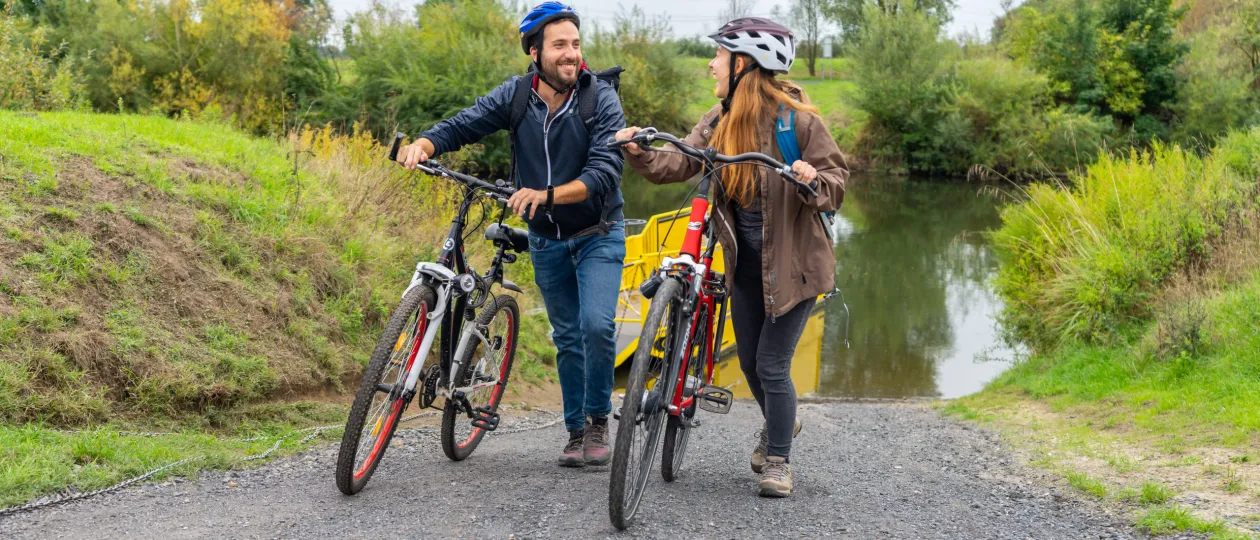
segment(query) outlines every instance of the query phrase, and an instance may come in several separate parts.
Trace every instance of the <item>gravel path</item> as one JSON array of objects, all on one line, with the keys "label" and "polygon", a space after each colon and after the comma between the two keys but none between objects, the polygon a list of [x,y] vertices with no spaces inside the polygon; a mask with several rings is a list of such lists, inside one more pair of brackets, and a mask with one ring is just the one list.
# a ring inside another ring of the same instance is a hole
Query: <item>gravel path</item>
[{"label": "gravel path", "polygon": [[989,433],[939,417],[933,410],[899,404],[802,404],[799,414],[805,426],[794,447],[796,493],[787,500],[760,499],[746,461],[759,420],[752,405],[739,402],[729,416],[702,414],[703,426],[693,433],[682,479],[667,485],[655,471],[633,527],[619,534],[607,519],[608,468],[562,469],[553,463],[565,436],[561,426],[488,438],[471,458],[459,464],[445,460],[433,434],[417,431],[400,433],[401,447],[392,448],[369,486],[356,497],[341,496],[331,479],[337,445],[330,444],[248,471],[203,473],[197,480],[165,482],[0,520],[1,538],[362,538],[574,538],[635,537],[765,538],[780,534],[801,538],[1134,538],[1140,536],[1113,517],[1046,484],[1036,473],[1014,464]]}]

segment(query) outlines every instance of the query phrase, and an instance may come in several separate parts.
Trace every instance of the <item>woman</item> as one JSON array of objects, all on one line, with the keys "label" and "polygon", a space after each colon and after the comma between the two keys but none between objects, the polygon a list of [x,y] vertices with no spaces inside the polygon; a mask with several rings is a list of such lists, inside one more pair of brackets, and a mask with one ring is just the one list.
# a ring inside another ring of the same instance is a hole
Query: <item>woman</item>
[{"label": "woman", "polygon": [[[835,258],[832,245],[817,214],[840,207],[848,174],[841,151],[799,87],[776,79],[775,73],[787,73],[794,58],[794,41],[789,29],[764,18],[739,18],[727,23],[711,36],[720,46],[708,69],[717,80],[714,94],[723,100],[703,117],[684,141],[698,148],[711,146],[724,155],[759,151],[783,161],[775,136],[776,119],[794,116],[797,142],[802,159],[791,164],[799,180],[814,187],[817,196],[808,195],[762,166],[738,165],[722,168],[720,181],[714,181],[713,211],[718,240],[724,250],[737,350],[741,367],[766,421],[751,459],[752,470],[761,474],[759,487],[761,496],[785,497],[791,494],[792,476],[789,460],[792,440],[801,427],[796,418],[796,396],[789,369],[797,343],[818,296],[833,290]],[[647,152],[633,143],[625,146],[628,164],[654,184],[682,182],[702,172],[700,163],[677,153]],[[629,127],[617,133],[617,140],[629,139],[641,128]]]}]

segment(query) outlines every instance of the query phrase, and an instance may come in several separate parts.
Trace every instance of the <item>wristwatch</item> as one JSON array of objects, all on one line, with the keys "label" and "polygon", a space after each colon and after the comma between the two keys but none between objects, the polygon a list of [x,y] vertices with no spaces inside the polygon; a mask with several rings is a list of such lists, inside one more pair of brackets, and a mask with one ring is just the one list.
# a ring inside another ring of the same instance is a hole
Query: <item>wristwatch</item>
[{"label": "wristwatch", "polygon": [[546,202],[545,209],[548,213],[552,209],[554,200],[554,187],[550,185],[547,188],[547,198]]}]

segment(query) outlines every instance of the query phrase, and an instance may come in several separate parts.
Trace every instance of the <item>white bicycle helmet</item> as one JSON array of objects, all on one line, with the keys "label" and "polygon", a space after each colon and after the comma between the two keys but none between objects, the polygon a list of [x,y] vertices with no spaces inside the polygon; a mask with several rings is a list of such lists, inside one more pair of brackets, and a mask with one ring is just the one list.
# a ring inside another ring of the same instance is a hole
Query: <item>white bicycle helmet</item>
[{"label": "white bicycle helmet", "polygon": [[752,57],[759,66],[775,73],[788,73],[793,63],[795,52],[794,38],[792,32],[787,28],[766,18],[754,17],[745,17],[732,20],[724,25],[708,37],[733,53],[742,53]]}]

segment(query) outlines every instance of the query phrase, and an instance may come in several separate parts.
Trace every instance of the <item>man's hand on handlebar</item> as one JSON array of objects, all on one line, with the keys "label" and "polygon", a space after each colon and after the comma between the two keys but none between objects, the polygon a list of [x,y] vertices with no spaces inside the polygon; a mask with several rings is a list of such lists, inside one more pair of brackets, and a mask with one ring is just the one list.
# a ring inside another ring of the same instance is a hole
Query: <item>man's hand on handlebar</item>
[{"label": "man's hand on handlebar", "polygon": [[[514,212],[524,218],[532,219],[539,208],[545,206],[547,199],[547,192],[525,188],[519,188],[507,201],[508,206]],[[530,213],[526,216],[527,208]]]},{"label": "man's hand on handlebar", "polygon": [[420,138],[413,143],[400,149],[397,156],[397,161],[407,169],[414,169],[417,164],[428,160],[434,149],[432,142],[425,138]]},{"label": "man's hand on handlebar", "polygon": [[[615,135],[615,141],[621,141],[629,140],[642,129],[639,127],[636,126],[632,127],[628,127],[619,131]],[[637,143],[626,143],[623,148],[632,155],[641,155],[644,151]]]}]

